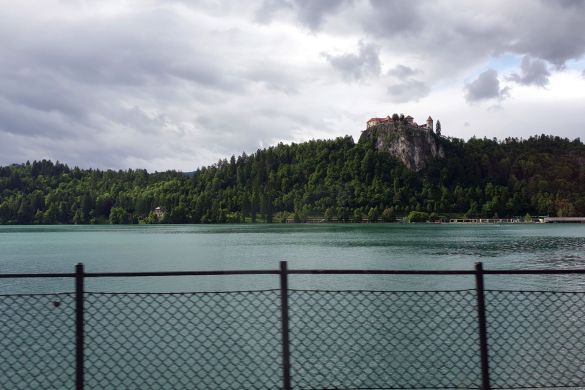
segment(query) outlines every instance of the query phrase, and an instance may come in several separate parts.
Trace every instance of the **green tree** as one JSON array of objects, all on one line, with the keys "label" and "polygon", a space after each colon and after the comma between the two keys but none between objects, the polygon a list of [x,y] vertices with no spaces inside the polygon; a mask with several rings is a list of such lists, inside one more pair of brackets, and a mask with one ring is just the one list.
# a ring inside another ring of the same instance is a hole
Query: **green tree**
[{"label": "green tree", "polygon": [[407,218],[410,223],[417,222],[427,222],[429,219],[429,214],[425,212],[416,211],[412,211],[408,214]]},{"label": "green tree", "polygon": [[379,212],[377,208],[378,207],[372,207],[368,212],[368,218],[369,222],[377,222],[379,218]]},{"label": "green tree", "polygon": [[128,222],[128,216],[126,212],[123,208],[119,207],[112,207],[110,211],[109,218],[109,223],[112,224],[127,224]]},{"label": "green tree", "polygon": [[361,211],[359,209],[355,209],[353,213],[353,222],[356,223],[361,223],[363,218],[362,215]]},{"label": "green tree", "polygon": [[182,224],[187,223],[189,219],[187,207],[182,203],[178,203],[180,204],[178,205],[171,210],[169,218],[170,223],[177,224]]},{"label": "green tree", "polygon": [[82,224],[84,223],[83,214],[81,210],[82,209],[77,209],[75,212],[72,222],[74,223],[72,224]]},{"label": "green tree", "polygon": [[331,222],[335,216],[335,212],[334,212],[333,208],[329,207],[330,208],[327,208],[324,214],[324,218],[326,222]]},{"label": "green tree", "polygon": [[396,220],[396,215],[395,211],[393,207],[389,207],[391,208],[385,208],[382,213],[382,221],[385,222],[395,222]]}]

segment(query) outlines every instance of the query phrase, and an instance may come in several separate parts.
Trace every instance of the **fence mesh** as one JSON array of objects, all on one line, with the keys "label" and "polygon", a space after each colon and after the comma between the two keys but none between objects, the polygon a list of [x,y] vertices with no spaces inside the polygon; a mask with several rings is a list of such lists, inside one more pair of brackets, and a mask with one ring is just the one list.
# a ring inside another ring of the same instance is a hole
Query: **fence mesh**
[{"label": "fence mesh", "polygon": [[[280,290],[240,292],[128,294],[85,293],[85,389],[222,389],[282,389]],[[439,292],[321,291],[289,290],[291,374],[293,388],[299,390],[317,389],[480,388],[481,372],[475,290]],[[524,388],[585,387],[585,293],[518,291],[485,291],[491,385],[496,389]],[[0,389],[75,389],[75,295],[68,294],[0,295]]]},{"label": "fence mesh", "polygon": [[581,387],[585,387],[585,293],[499,291],[486,291],[486,304],[491,375],[492,388]]},{"label": "fence mesh", "polygon": [[10,390],[15,389],[29,390],[34,389],[74,389],[75,369],[75,304],[73,294],[47,294],[45,295],[0,295],[0,389]]},{"label": "fence mesh", "polygon": [[292,381],[294,389],[377,389],[400,388],[477,388],[480,381],[480,364],[475,295],[474,291],[430,292],[305,291],[290,291],[290,325]]},{"label": "fence mesh", "polygon": [[212,390],[227,389],[278,389],[282,383],[281,370],[280,294],[277,290],[251,292],[147,294],[110,294],[90,293],[86,295],[86,389],[208,389]]}]

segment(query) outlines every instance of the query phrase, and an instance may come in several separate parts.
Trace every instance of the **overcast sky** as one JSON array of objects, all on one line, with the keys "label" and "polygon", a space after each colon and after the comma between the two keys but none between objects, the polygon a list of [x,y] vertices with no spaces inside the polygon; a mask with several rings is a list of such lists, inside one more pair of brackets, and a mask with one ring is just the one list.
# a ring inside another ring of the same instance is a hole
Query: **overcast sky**
[{"label": "overcast sky", "polygon": [[86,168],[145,168],[150,171],[172,169],[190,171],[223,158],[275,144],[351,135],[357,140],[368,118],[404,112],[422,124],[429,115],[441,121],[443,134],[466,139],[472,136],[493,138],[522,137],[543,133],[572,138],[584,136],[585,123],[585,0],[513,0],[454,1],[330,0],[200,1],[146,0],[140,1],[4,0],[0,12],[0,165],[47,158]]}]

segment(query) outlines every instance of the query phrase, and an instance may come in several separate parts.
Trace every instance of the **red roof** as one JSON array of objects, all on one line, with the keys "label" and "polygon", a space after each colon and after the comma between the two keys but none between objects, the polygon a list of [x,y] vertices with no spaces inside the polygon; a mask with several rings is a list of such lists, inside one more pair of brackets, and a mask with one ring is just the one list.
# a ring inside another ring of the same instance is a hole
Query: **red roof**
[{"label": "red roof", "polygon": [[429,116],[427,120],[427,121],[431,120],[432,121],[433,120],[431,116]]}]

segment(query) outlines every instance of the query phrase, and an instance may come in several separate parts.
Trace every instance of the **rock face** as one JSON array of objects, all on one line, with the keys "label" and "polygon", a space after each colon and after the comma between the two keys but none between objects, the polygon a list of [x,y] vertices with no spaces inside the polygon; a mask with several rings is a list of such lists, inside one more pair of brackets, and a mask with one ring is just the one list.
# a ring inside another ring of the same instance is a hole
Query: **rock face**
[{"label": "rock face", "polygon": [[401,161],[411,170],[415,171],[419,171],[425,167],[429,161],[435,158],[445,158],[445,151],[439,141],[439,136],[430,130],[422,127],[411,125],[407,123],[401,123],[397,125],[392,123],[373,126],[364,131],[360,138],[360,142],[372,142],[375,147],[378,151],[387,152]]}]

